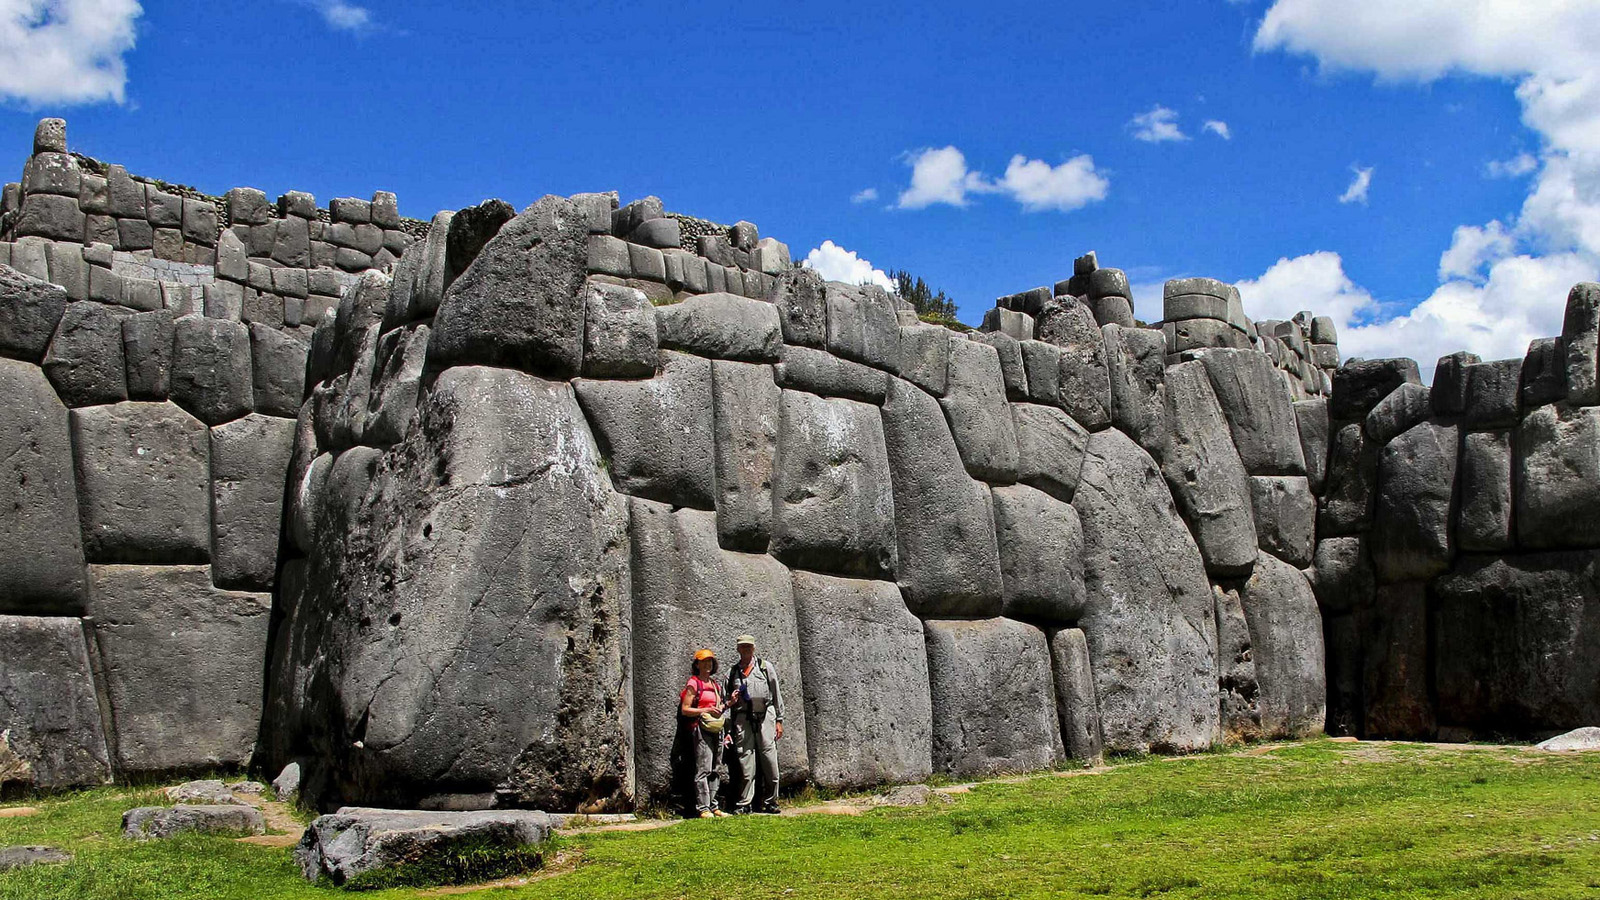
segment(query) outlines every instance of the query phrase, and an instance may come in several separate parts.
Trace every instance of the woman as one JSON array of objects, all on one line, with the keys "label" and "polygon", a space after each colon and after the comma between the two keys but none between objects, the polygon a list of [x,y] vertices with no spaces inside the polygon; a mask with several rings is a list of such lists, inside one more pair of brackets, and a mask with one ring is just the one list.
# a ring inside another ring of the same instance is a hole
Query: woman
[{"label": "woman", "polygon": [[719,665],[711,649],[701,649],[694,654],[691,669],[692,673],[680,695],[680,715],[690,731],[694,768],[695,809],[700,818],[724,817],[729,814],[717,808],[719,781],[717,771],[720,764],[724,732],[703,726],[702,718],[705,713],[713,717],[722,716],[727,706],[722,687],[714,677]]}]

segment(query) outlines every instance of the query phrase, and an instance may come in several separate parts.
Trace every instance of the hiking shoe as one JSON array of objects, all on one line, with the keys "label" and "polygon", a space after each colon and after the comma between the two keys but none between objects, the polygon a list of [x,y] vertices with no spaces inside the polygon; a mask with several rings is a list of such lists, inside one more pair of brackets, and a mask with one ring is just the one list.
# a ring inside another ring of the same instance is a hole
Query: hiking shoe
[{"label": "hiking shoe", "polygon": [[757,814],[770,815],[779,815],[782,813],[777,805],[767,805],[756,809]]},{"label": "hiking shoe", "polygon": [[711,818],[715,817],[715,813],[709,810],[705,810],[698,813],[698,818]]},{"label": "hiking shoe", "polygon": [[715,817],[730,817],[730,813],[724,811],[720,809],[712,811],[711,815]]},{"label": "hiking shoe", "polygon": [[742,816],[752,814],[753,810],[750,806],[739,805],[735,807],[732,814],[736,816]]}]

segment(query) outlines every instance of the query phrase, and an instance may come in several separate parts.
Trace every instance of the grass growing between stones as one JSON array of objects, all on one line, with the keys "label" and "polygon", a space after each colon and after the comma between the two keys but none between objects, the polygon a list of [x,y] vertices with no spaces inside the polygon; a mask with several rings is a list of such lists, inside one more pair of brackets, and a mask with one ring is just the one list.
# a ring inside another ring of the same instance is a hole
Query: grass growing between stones
[{"label": "grass growing between stones", "polygon": [[[1600,899],[1600,754],[1560,756],[1497,748],[1314,742],[1235,753],[1121,762],[1107,774],[979,785],[950,804],[910,810],[878,809],[859,816],[811,816],[693,821],[651,831],[583,833],[562,839],[562,851],[581,860],[572,870],[479,895],[521,898],[1070,897],[1248,898],[1252,900],[1460,897],[1539,900]],[[134,844],[119,837],[121,811],[160,799],[151,793],[108,789],[31,802],[39,816],[0,820],[0,845],[52,843],[77,855],[70,865],[0,874],[0,900],[330,898],[340,892],[303,883],[286,850],[215,838]],[[374,898],[421,898],[427,891],[398,888],[359,895]]]}]

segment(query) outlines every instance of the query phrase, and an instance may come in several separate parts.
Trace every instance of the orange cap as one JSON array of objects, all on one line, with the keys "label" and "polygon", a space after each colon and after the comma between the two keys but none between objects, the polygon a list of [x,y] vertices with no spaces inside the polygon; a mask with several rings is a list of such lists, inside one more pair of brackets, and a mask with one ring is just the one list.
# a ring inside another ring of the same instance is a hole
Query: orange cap
[{"label": "orange cap", "polygon": [[697,662],[707,659],[715,659],[715,652],[708,648],[696,651],[693,657],[694,661]]}]

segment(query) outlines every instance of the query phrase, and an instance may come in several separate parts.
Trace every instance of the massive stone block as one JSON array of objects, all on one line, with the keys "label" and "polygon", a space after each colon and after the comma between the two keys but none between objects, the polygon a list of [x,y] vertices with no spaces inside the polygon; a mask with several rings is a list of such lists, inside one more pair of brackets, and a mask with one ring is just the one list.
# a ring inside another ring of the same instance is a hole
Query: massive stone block
[{"label": "massive stone block", "polygon": [[1338,428],[1333,437],[1324,489],[1319,502],[1318,531],[1319,536],[1340,536],[1364,532],[1371,527],[1377,483],[1379,446],[1367,438],[1360,423],[1351,423]]},{"label": "massive stone block", "polygon": [[772,553],[791,567],[866,577],[893,578],[897,568],[896,523],[883,424],[875,407],[850,400],[821,398],[807,393],[783,390],[772,496]]},{"label": "massive stone block", "polygon": [[770,366],[721,360],[712,364],[715,452],[717,527],[722,546],[759,553],[765,550],[772,533],[774,461],[778,451],[781,394]]},{"label": "massive stone block", "polygon": [[1574,405],[1585,406],[1600,405],[1600,283],[1580,283],[1570,290],[1566,303],[1561,341],[1564,355],[1562,361],[1567,389],[1567,400]]},{"label": "massive stone block", "polygon": [[1558,404],[1545,406],[1529,411],[1516,431],[1515,514],[1517,541],[1524,548],[1539,549],[1600,546],[1600,518],[1594,511],[1600,508],[1600,407],[1576,408]]},{"label": "massive stone block", "polygon": [[71,410],[70,425],[85,552],[90,562],[157,563],[199,563],[208,560],[210,543],[210,502],[208,436],[206,426],[171,403],[129,402]]},{"label": "massive stone block", "polygon": [[68,304],[67,295],[61,287],[22,273],[7,265],[0,265],[0,354],[36,363],[41,361]]},{"label": "massive stone block", "polygon": [[[174,326],[173,311],[163,309],[135,314],[122,319],[122,339],[128,398],[139,400],[166,400],[169,394]],[[303,376],[304,364],[302,358],[301,369]]]},{"label": "massive stone block", "polygon": [[836,282],[825,282],[824,299],[826,310],[826,349],[835,355],[893,373],[899,370],[899,329],[897,313],[893,301],[880,288],[846,285]]},{"label": "massive stone block", "polygon": [[1002,373],[997,352],[986,344],[970,341],[953,341],[949,353],[949,377],[946,395],[939,400],[967,471],[976,478],[1002,484],[1014,481],[1017,475],[1018,452],[1016,435],[1006,399]]},{"label": "massive stone block", "polygon": [[1214,349],[1198,354],[1223,412],[1245,470],[1252,475],[1298,475],[1304,473],[1304,462],[1291,397],[1266,355],[1254,350]]},{"label": "massive stone block", "polygon": [[1429,389],[1421,385],[1408,383],[1401,385],[1372,408],[1365,420],[1366,435],[1380,445],[1386,444],[1395,437],[1428,418],[1432,410]]},{"label": "massive stone block", "polygon": [[1086,610],[1078,623],[1087,637],[1094,668],[1106,747],[1113,751],[1189,750],[1209,747],[1219,732],[1213,599],[1199,550],[1179,517],[1166,484],[1149,455],[1115,429],[1096,433],[1089,441],[1081,481],[1073,501],[1083,525]]},{"label": "massive stone block", "polygon": [[1252,506],[1250,483],[1201,362],[1186,362],[1168,368],[1166,376],[1169,406],[1170,439],[1162,458],[1161,468],[1193,532],[1208,571],[1225,576],[1246,573],[1256,558],[1257,542]]},{"label": "massive stone block", "polygon": [[583,296],[586,313],[584,344],[583,373],[589,377],[647,377],[654,372],[658,363],[658,337],[656,311],[641,291],[591,280],[584,285]]},{"label": "massive stone block", "polygon": [[1081,629],[1070,628],[1053,630],[1047,634],[1052,661],[1059,726],[1066,756],[1087,766],[1100,765],[1103,761],[1103,746],[1099,711],[1087,642]]},{"label": "massive stone block", "polygon": [[304,381],[308,351],[307,343],[281,330],[253,322],[250,329],[252,384],[253,398],[257,412],[294,419],[305,396]]},{"label": "massive stone block", "polygon": [[[323,630],[308,632],[305,647],[325,649],[325,671],[312,673],[305,739],[332,780],[326,800],[408,804],[440,791],[500,793],[507,803],[551,809],[604,809],[629,804],[633,795],[632,700],[627,655],[632,637],[626,501],[614,491],[570,386],[503,369],[457,366],[441,373],[420,407],[418,427],[387,454],[363,448],[341,455],[327,481],[301,616]],[[348,479],[340,476],[345,459],[365,455]]]},{"label": "massive stone block", "polygon": [[44,359],[44,370],[61,399],[69,406],[77,407],[116,402],[128,398],[122,337],[122,320],[129,314],[120,308],[89,301],[80,301],[67,306]]},{"label": "massive stone block", "polygon": [[1479,363],[1465,367],[1467,386],[1463,423],[1470,428],[1481,429],[1511,427],[1518,423],[1522,359],[1508,359]]},{"label": "massive stone block", "polygon": [[1339,423],[1362,421],[1374,406],[1396,388],[1405,383],[1421,384],[1420,375],[1416,364],[1412,359],[1352,360],[1334,371],[1333,388],[1329,409],[1332,420]]},{"label": "massive stone block", "polygon": [[114,742],[117,770],[123,774],[151,774],[241,766],[249,760],[259,728],[271,597],[267,594],[231,592],[214,588],[205,566],[96,566],[91,567],[90,613],[115,729]]},{"label": "massive stone block", "polygon": [[1261,736],[1260,688],[1257,676],[1249,626],[1240,597],[1239,585],[1236,581],[1228,586],[1213,585],[1217,643],[1218,693],[1220,723],[1223,740],[1231,743],[1256,740]]},{"label": "massive stone block", "polygon": [[[924,323],[900,326],[900,376],[937,397],[943,397],[948,387],[953,354],[964,349],[954,345],[965,342],[943,326]],[[983,363],[968,353],[963,365],[970,369],[976,363]],[[982,368],[964,373],[969,377],[983,374]],[[981,389],[985,385],[977,384],[968,387]]]},{"label": "massive stone block", "polygon": [[1010,407],[1018,444],[1018,480],[1051,494],[1061,500],[1070,502],[1079,480],[1088,433],[1063,412],[1055,407],[1029,403],[1013,403]]},{"label": "massive stone block", "polygon": [[1451,417],[1462,415],[1466,408],[1468,387],[1467,368],[1482,361],[1478,355],[1463,350],[1437,359],[1433,384],[1430,393],[1430,400],[1435,415]]},{"label": "massive stone block", "polygon": [[880,370],[839,358],[828,352],[801,346],[784,345],[780,350],[781,361],[775,368],[775,379],[781,387],[806,391],[828,397],[837,397],[882,405],[886,393],[889,375]]},{"label": "massive stone block", "polygon": [[1361,634],[1363,737],[1394,739],[1432,739],[1436,729],[1436,716],[1429,690],[1428,625],[1426,586],[1418,581],[1379,586],[1372,607],[1357,611],[1357,625]]},{"label": "massive stone block", "polygon": [[1036,770],[1056,765],[1064,759],[1048,646],[1042,630],[1005,618],[953,621],[928,620],[924,623],[933,710],[932,770],[946,775],[965,776]]},{"label": "massive stone block", "polygon": [[936,400],[908,382],[892,378],[882,416],[890,469],[898,554],[898,580],[908,606],[920,616],[993,616],[1001,610],[1002,581],[987,488],[968,476]]},{"label": "massive stone block", "polygon": [[72,467],[72,446],[66,410],[37,366],[9,359],[0,359],[0,478],[0,533],[6,537],[6,551],[0,554],[0,613],[75,615],[81,613],[86,594],[85,561],[80,525],[78,500]]},{"label": "massive stone block", "polygon": [[992,489],[992,502],[1002,576],[1003,613],[1008,617],[1036,621],[1074,622],[1083,612],[1084,598],[1081,524],[1072,506],[1026,485],[1011,485]]},{"label": "massive stone block", "polygon": [[713,514],[692,510],[673,511],[662,504],[635,499],[630,501],[633,583],[632,662],[636,702],[635,743],[639,795],[645,802],[665,802],[671,789],[673,745],[679,738],[678,698],[689,674],[692,653],[705,646],[714,649],[722,659],[718,676],[725,679],[738,660],[732,644],[737,636],[748,631],[757,638],[757,652],[776,668],[786,703],[785,738],[779,742],[781,778],[798,784],[809,775],[804,680],[790,571],[767,555],[727,551],[719,548]]},{"label": "massive stone block", "polygon": [[1432,630],[1436,644],[1434,673],[1440,724],[1468,728],[1481,737],[1528,736],[1565,729],[1577,722],[1600,721],[1600,557],[1591,550],[1507,557],[1464,557],[1454,571],[1437,581]]},{"label": "massive stone block", "polygon": [[293,448],[295,425],[293,420],[255,414],[210,430],[211,511],[212,520],[211,553],[213,581],[220,587],[244,590],[270,590],[276,578],[285,478]]},{"label": "massive stone block", "polygon": [[1062,350],[1059,390],[1059,403],[1080,425],[1090,430],[1097,430],[1108,425],[1111,419],[1111,403],[1104,340],[1099,327],[1087,306],[1069,297],[1047,303],[1039,315],[1036,330],[1040,340],[1060,346]]},{"label": "massive stone block", "polygon": [[1451,525],[1454,510],[1459,428],[1428,422],[1413,427],[1384,447],[1380,455],[1376,520],[1370,548],[1380,581],[1424,580],[1446,570],[1456,551]]},{"label": "massive stone block", "polygon": [[170,395],[172,400],[209,425],[217,425],[248,414],[254,407],[250,333],[247,326],[239,322],[188,314],[175,320]]},{"label": "massive stone block", "polygon": [[1112,424],[1131,437],[1156,458],[1160,459],[1168,439],[1168,404],[1165,374],[1165,337],[1158,329],[1126,328],[1111,323],[1102,327],[1106,350],[1110,391]]},{"label": "massive stone block", "polygon": [[927,654],[921,622],[908,611],[894,583],[838,578],[796,570],[792,577],[804,682],[807,744],[814,781],[825,788],[843,790],[885,783],[922,781],[931,774],[933,725]]},{"label": "massive stone block", "polygon": [[431,331],[429,361],[436,368],[466,364],[505,366],[562,377],[577,375],[581,367],[585,310],[581,289],[586,276],[588,230],[582,211],[569,200],[547,195],[504,224],[444,294]]},{"label": "massive stone block", "polygon": [[1293,566],[1263,552],[1250,578],[1242,586],[1238,594],[1249,628],[1256,679],[1259,686],[1259,707],[1262,731],[1265,737],[1303,737],[1323,731],[1326,703],[1326,689],[1321,614],[1306,575]]},{"label": "massive stone block", "polygon": [[370,444],[381,446],[393,445],[403,438],[418,404],[430,332],[429,326],[421,324],[392,330],[380,338],[370,392],[366,406],[363,440]]},{"label": "massive stone block", "polygon": [[1309,486],[1312,492],[1318,494],[1322,492],[1327,471],[1330,443],[1330,425],[1328,411],[1328,402],[1326,398],[1309,399],[1293,403]]},{"label": "massive stone block", "polygon": [[786,271],[779,275],[771,298],[779,312],[784,344],[811,347],[822,347],[826,339],[826,305],[824,281],[819,273],[810,268],[798,267]]},{"label": "massive stone block", "polygon": [[1314,592],[1321,607],[1329,613],[1344,614],[1369,605],[1375,596],[1376,584],[1365,536],[1327,537],[1318,542],[1310,577]]},{"label": "massive stone block", "polygon": [[1311,564],[1314,549],[1316,504],[1305,477],[1295,476],[1250,476],[1250,485],[1255,527],[1259,544],[1262,549],[1296,567],[1304,567]]},{"label": "massive stone block", "polygon": [[1512,514],[1513,505],[1512,478],[1513,453],[1510,432],[1472,432],[1464,436],[1460,466],[1460,498],[1456,535],[1462,551],[1503,551],[1513,547]]},{"label": "massive stone block", "polygon": [[0,788],[44,791],[101,784],[111,779],[105,734],[81,621],[74,618],[42,618],[27,616],[0,616],[0,755],[7,763],[0,775]]},{"label": "massive stone block", "polygon": [[778,309],[772,304],[727,293],[714,293],[695,296],[678,303],[655,308],[657,330],[661,346],[714,358],[763,362],[777,362],[781,336]]},{"label": "massive stone block", "polygon": [[642,497],[700,509],[713,509],[716,494],[711,360],[669,351],[662,353],[663,369],[657,377],[643,381],[602,381],[583,379],[574,383],[577,396],[609,460],[611,475],[619,490]]}]

